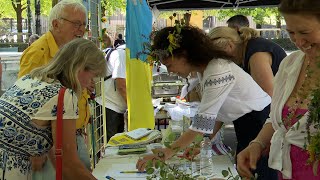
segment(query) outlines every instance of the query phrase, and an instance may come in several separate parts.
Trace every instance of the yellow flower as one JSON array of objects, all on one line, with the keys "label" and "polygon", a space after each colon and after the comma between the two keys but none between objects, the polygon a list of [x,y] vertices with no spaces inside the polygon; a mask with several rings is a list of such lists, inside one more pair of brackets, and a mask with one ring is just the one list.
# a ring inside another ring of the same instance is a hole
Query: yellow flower
[{"label": "yellow flower", "polygon": [[174,33],[169,33],[168,38],[169,42],[173,49],[175,49],[179,47],[180,47],[180,46],[177,40],[176,41],[176,37],[175,37]]},{"label": "yellow flower", "polygon": [[107,18],[106,17],[102,17],[101,20],[103,23],[107,22]]}]

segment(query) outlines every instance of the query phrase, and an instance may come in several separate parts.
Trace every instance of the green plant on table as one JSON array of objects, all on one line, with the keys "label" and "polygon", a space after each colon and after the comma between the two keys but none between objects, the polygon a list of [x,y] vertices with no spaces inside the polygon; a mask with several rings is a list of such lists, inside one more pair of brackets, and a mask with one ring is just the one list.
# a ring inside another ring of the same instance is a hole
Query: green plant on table
[{"label": "green plant on table", "polygon": [[[229,170],[222,170],[222,174],[224,178],[227,178],[227,180],[238,180],[243,179],[238,175],[233,175],[232,171],[231,170],[229,166],[228,169]],[[258,174],[255,174],[254,177],[251,177],[250,180],[256,180],[258,178]]]},{"label": "green plant on table", "polygon": [[[193,176],[193,173],[187,173],[186,171],[182,171],[179,167],[178,165],[171,165],[157,159],[153,165],[153,160],[148,161],[146,167],[146,171],[148,175],[151,175],[146,178],[149,179],[157,178],[157,173],[154,172],[158,172],[160,176],[159,179],[162,180],[176,180],[174,179],[181,180],[194,180],[199,176]],[[164,142],[165,147],[170,148],[172,149],[171,144],[176,138],[176,134],[174,133],[170,133]],[[202,140],[202,136],[197,136],[194,141],[194,142],[191,147],[193,148],[197,146],[201,141]],[[164,155],[162,152],[158,153],[159,158],[161,159],[165,156]],[[178,152],[182,149],[178,148],[174,148],[174,152]]]},{"label": "green plant on table", "polygon": [[[148,161],[146,165],[147,180],[157,179],[162,180],[195,180],[200,177],[199,176],[194,174],[199,171],[197,171],[189,173],[178,168],[180,167],[176,165],[171,165],[165,162],[158,159],[154,159],[149,161]],[[226,180],[239,180],[242,178],[238,175],[233,175],[233,174],[230,168],[227,169],[229,170],[224,170],[221,172],[223,176],[224,177],[228,179]],[[176,134],[174,133],[170,133],[164,142],[165,147],[170,148],[172,149],[171,144],[176,138]],[[195,139],[190,148],[189,154],[193,154],[192,149],[197,148],[199,148],[200,142],[202,141],[203,137],[199,135],[195,138]],[[161,151],[158,155],[160,159],[163,159],[164,155]],[[174,148],[174,152],[178,152],[182,149],[178,148]],[[254,178],[253,176],[250,180],[255,180],[257,176],[256,174]],[[193,159],[189,160],[192,164]]]}]

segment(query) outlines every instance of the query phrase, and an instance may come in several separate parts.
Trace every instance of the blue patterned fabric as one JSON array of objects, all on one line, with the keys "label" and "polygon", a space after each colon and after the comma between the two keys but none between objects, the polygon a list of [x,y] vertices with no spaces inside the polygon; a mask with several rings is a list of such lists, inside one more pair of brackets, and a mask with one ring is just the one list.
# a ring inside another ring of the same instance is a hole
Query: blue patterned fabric
[{"label": "blue patterned fabric", "polygon": [[[146,0],[140,1],[142,0],[127,0],[127,5],[126,10],[127,14],[126,19],[126,34],[127,48],[130,49],[130,59],[136,59],[137,57],[138,52],[142,52],[143,50],[143,44],[144,42],[148,42],[150,41],[149,36],[152,30],[152,14],[150,9],[146,1]],[[140,55],[139,60],[146,62],[146,55]]]},{"label": "blue patterned fabric", "polygon": [[[51,126],[41,127],[32,122],[31,119],[44,120],[56,120],[56,111],[57,95],[61,85],[59,82],[51,84],[34,79],[33,80],[28,74],[20,79],[0,97],[0,166],[1,170],[0,175],[0,180],[22,179],[28,179],[31,173],[31,165],[29,160],[30,156],[38,156],[48,152],[51,148],[53,143],[52,137]],[[76,108],[70,112],[66,113],[71,117],[72,116],[76,117]],[[70,93],[66,93],[69,97],[74,95]]]}]

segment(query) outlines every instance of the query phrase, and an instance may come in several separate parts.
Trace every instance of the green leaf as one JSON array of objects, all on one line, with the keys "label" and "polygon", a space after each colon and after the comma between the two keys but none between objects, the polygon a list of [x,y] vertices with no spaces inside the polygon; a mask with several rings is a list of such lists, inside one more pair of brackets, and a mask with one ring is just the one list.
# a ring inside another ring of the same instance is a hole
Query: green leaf
[{"label": "green leaf", "polygon": [[155,168],[158,169],[160,166],[160,160],[156,160],[155,164]]},{"label": "green leaf", "polygon": [[161,170],[160,171],[160,176],[164,178],[166,178],[167,171]]},{"label": "green leaf", "polygon": [[226,170],[222,170],[222,174],[225,178],[226,177],[229,175],[229,172]]},{"label": "green leaf", "polygon": [[203,136],[198,134],[195,138],[194,141],[196,144],[201,142],[203,140]]},{"label": "green leaf", "polygon": [[171,148],[171,143],[169,141],[165,141],[164,144],[165,147],[170,148]]},{"label": "green leaf", "polygon": [[146,167],[153,167],[153,161],[152,160],[148,160],[146,163]]},{"label": "green leaf", "polygon": [[149,174],[153,174],[154,173],[154,169],[152,168],[147,168],[146,173]]},{"label": "green leaf", "polygon": [[176,138],[176,134],[172,132],[172,134],[171,132],[167,138],[168,140],[172,142],[173,140],[174,142]]},{"label": "green leaf", "polygon": [[168,173],[168,180],[174,180],[175,179],[174,175],[170,173],[169,175]]},{"label": "green leaf", "polygon": [[161,161],[160,162],[160,169],[164,168],[165,167],[165,163]]}]

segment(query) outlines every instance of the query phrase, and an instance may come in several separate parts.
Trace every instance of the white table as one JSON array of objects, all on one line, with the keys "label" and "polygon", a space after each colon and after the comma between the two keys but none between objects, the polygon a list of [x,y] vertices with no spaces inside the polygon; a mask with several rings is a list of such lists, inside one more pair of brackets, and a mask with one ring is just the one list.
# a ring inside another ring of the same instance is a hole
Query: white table
[{"label": "white table", "polygon": [[[128,174],[122,174],[118,172],[122,171],[135,170],[135,166],[139,157],[144,155],[117,155],[118,147],[110,147],[106,149],[106,153],[104,157],[98,163],[93,171],[93,175],[99,180],[106,180],[105,176],[108,175],[118,180],[139,180],[146,179],[146,174],[134,174],[136,173]],[[214,178],[223,178],[221,171],[230,168],[233,174],[237,174],[237,173],[228,155],[223,155],[221,156],[213,156],[214,168],[214,174],[215,174]],[[151,153],[150,146],[155,146],[153,144],[148,147],[148,153]]]}]

